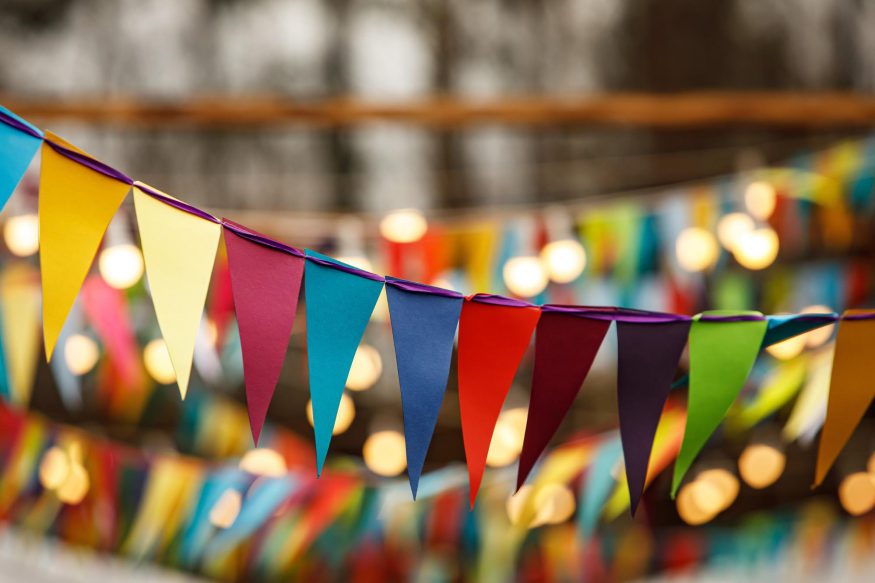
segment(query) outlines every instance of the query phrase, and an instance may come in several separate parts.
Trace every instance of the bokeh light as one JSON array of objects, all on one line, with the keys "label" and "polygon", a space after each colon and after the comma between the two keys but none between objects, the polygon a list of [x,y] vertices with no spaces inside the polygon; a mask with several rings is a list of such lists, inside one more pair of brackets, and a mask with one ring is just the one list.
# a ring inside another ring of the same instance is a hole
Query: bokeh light
[{"label": "bokeh light", "polygon": [[783,473],[786,465],[786,457],[783,451],[771,445],[759,443],[755,443],[747,446],[740,456],[738,461],[739,473],[746,484],[755,489],[763,489],[775,483]]},{"label": "bokeh light", "polygon": [[586,265],[586,256],[585,249],[578,241],[571,239],[552,241],[543,247],[540,256],[548,276],[553,281],[559,283],[569,283],[578,278],[584,270]]},{"label": "bokeh light", "polygon": [[779,241],[777,233],[772,228],[764,227],[742,235],[739,239],[734,250],[734,255],[737,261],[744,267],[751,270],[761,270],[771,265],[777,257],[779,249]]},{"label": "bokeh light", "polygon": [[[342,394],[334,424],[332,434],[336,435],[344,433],[351,425],[355,417],[355,406],[353,400],[347,393]],[[306,408],[306,415],[309,423],[312,427],[314,423],[312,401],[308,401]]]},{"label": "bokeh light", "polygon": [[690,227],[683,230],[678,236],[676,243],[676,255],[678,262],[683,269],[690,272],[701,272],[713,266],[717,259],[719,250],[716,240],[710,231],[697,227]]},{"label": "bokeh light", "polygon": [[157,337],[146,344],[143,355],[145,367],[148,373],[154,380],[160,384],[170,384],[176,381],[176,377],[172,362],[166,345],[163,339]]},{"label": "bokeh light", "polygon": [[364,343],[359,345],[354,356],[346,383],[346,388],[355,391],[362,391],[370,388],[378,381],[382,371],[382,359],[378,350],[372,346]]},{"label": "bokeh light", "polygon": [[287,473],[287,467],[284,458],[277,452],[269,448],[255,448],[246,452],[239,462],[240,469],[254,475],[272,477],[278,477]]},{"label": "bokeh light", "polygon": [[67,339],[64,345],[64,358],[68,369],[75,375],[84,375],[91,371],[98,362],[100,354],[97,343],[91,337],[81,334],[74,334]]},{"label": "bokeh light", "polygon": [[39,249],[39,222],[37,214],[23,214],[8,218],[4,226],[3,232],[5,244],[12,254],[21,257],[27,257],[36,253]]},{"label": "bokeh light", "polygon": [[136,245],[126,243],[112,246],[105,249],[100,253],[98,264],[100,275],[111,287],[118,289],[128,289],[137,283],[143,275],[144,269],[144,263],[142,253]]},{"label": "bokeh light", "polygon": [[503,277],[508,290],[516,296],[527,298],[540,294],[546,287],[548,283],[548,276],[543,264],[536,256],[520,256],[509,259],[503,267]]},{"label": "bokeh light", "polygon": [[371,434],[366,440],[363,447],[363,454],[364,462],[371,471],[381,476],[392,477],[399,475],[405,470],[407,464],[406,457],[405,441],[402,432],[391,430],[382,430]]},{"label": "bokeh light", "polygon": [[408,209],[391,212],[380,221],[379,229],[382,236],[389,241],[397,243],[409,243],[417,241],[423,237],[427,230],[427,222],[422,213],[416,210]]},{"label": "bokeh light", "polygon": [[762,220],[768,219],[774,212],[777,200],[777,196],[774,188],[770,183],[762,181],[754,181],[748,184],[744,195],[745,205],[748,211],[756,218]]}]

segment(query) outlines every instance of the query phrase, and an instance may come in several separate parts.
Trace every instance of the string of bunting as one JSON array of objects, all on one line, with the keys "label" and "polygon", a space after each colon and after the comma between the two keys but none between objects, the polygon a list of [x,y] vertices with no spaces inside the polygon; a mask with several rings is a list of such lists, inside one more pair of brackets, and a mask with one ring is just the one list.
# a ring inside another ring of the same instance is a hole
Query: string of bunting
[{"label": "string of bunting", "polygon": [[227,219],[221,219],[117,171],[50,132],[44,132],[3,108],[0,115],[0,204],[6,202],[39,148],[42,156],[39,199],[40,254],[46,355],[51,359],[65,320],[89,271],[108,224],[128,193],[132,191],[148,280],[160,330],[166,343],[183,399],[187,391],[195,342],[219,241],[224,231],[234,300],[239,323],[248,408],[253,438],[257,443],[286,352],[302,282],[306,299],[308,359],[318,475],[322,472],[345,382],[356,350],[381,291],[386,289],[399,374],[410,484],[414,497],[445,390],[458,326],[458,381],[462,430],[473,508],[497,418],[522,358],[535,335],[534,373],[517,485],[522,486],[564,419],[612,322],[618,327],[618,396],[621,440],[633,512],[642,493],[654,434],[685,344],[690,343],[689,412],[671,489],[674,496],[692,462],[721,423],[743,386],[761,348],[826,325],[839,322],[826,420],[820,442],[815,481],[820,484],[875,396],[875,385],[865,381],[866,352],[875,340],[875,311],[765,316],[759,312],[719,311],[690,316],[622,308],[532,304],[518,299],[488,294],[463,295],[450,290],[371,273],[313,251],[293,248]]}]

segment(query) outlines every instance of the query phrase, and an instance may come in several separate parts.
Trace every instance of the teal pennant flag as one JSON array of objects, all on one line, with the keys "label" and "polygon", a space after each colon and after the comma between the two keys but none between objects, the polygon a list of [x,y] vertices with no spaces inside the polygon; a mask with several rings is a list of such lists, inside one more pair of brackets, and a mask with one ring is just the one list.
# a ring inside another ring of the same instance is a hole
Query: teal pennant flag
[{"label": "teal pennant flag", "polygon": [[321,473],[330,442],[339,405],[355,353],[383,287],[383,282],[344,271],[344,264],[307,249],[307,257],[319,259],[338,266],[328,265],[311,260],[307,261],[305,267],[305,294],[307,343],[311,400],[312,404],[317,461],[317,475]]},{"label": "teal pennant flag", "polygon": [[2,118],[6,116],[11,117],[23,124],[32,127],[28,123],[0,105],[0,211],[5,205],[20,181],[35,154],[43,141],[3,122]]}]

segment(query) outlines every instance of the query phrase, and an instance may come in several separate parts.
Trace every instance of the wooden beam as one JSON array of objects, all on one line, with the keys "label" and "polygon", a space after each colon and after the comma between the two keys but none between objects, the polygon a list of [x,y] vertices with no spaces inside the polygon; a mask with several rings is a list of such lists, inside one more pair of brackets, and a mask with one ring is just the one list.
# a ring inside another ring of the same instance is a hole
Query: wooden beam
[{"label": "wooden beam", "polygon": [[232,128],[263,128],[289,125],[346,126],[380,122],[412,124],[440,128],[453,128],[478,124],[504,124],[534,126],[616,126],[676,129],[709,127],[750,126],[781,128],[875,127],[875,95],[848,93],[733,92],[701,92],[696,93],[662,94],[621,93],[570,97],[541,96],[474,99],[444,96],[397,102],[379,102],[348,98],[305,101],[275,96],[220,97],[199,97],[182,100],[154,100],[139,98],[33,98],[12,94],[0,96],[0,103],[35,123],[66,121],[108,125]]}]

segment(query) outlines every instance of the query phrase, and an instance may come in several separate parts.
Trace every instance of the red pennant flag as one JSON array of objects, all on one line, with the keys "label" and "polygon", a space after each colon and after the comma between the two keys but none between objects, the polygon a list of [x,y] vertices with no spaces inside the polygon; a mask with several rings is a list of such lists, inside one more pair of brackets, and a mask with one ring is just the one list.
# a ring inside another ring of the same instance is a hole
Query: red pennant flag
[{"label": "red pennant flag", "polygon": [[569,410],[591,366],[611,323],[609,319],[588,318],[573,314],[544,311],[537,326],[535,349],[535,360],[527,422],[517,477],[517,489],[524,483],[535,463],[545,449]]},{"label": "red pennant flag", "polygon": [[304,259],[254,242],[226,227],[224,230],[232,288],[241,344],[248,411],[254,442],[257,444],[284,360],[295,316],[304,268]]},{"label": "red pennant flag", "polygon": [[470,483],[470,503],[472,507],[481,482],[491,438],[501,409],[540,315],[540,309],[521,302],[486,296],[475,296],[464,301],[460,319],[458,351],[458,376],[461,423]]}]

